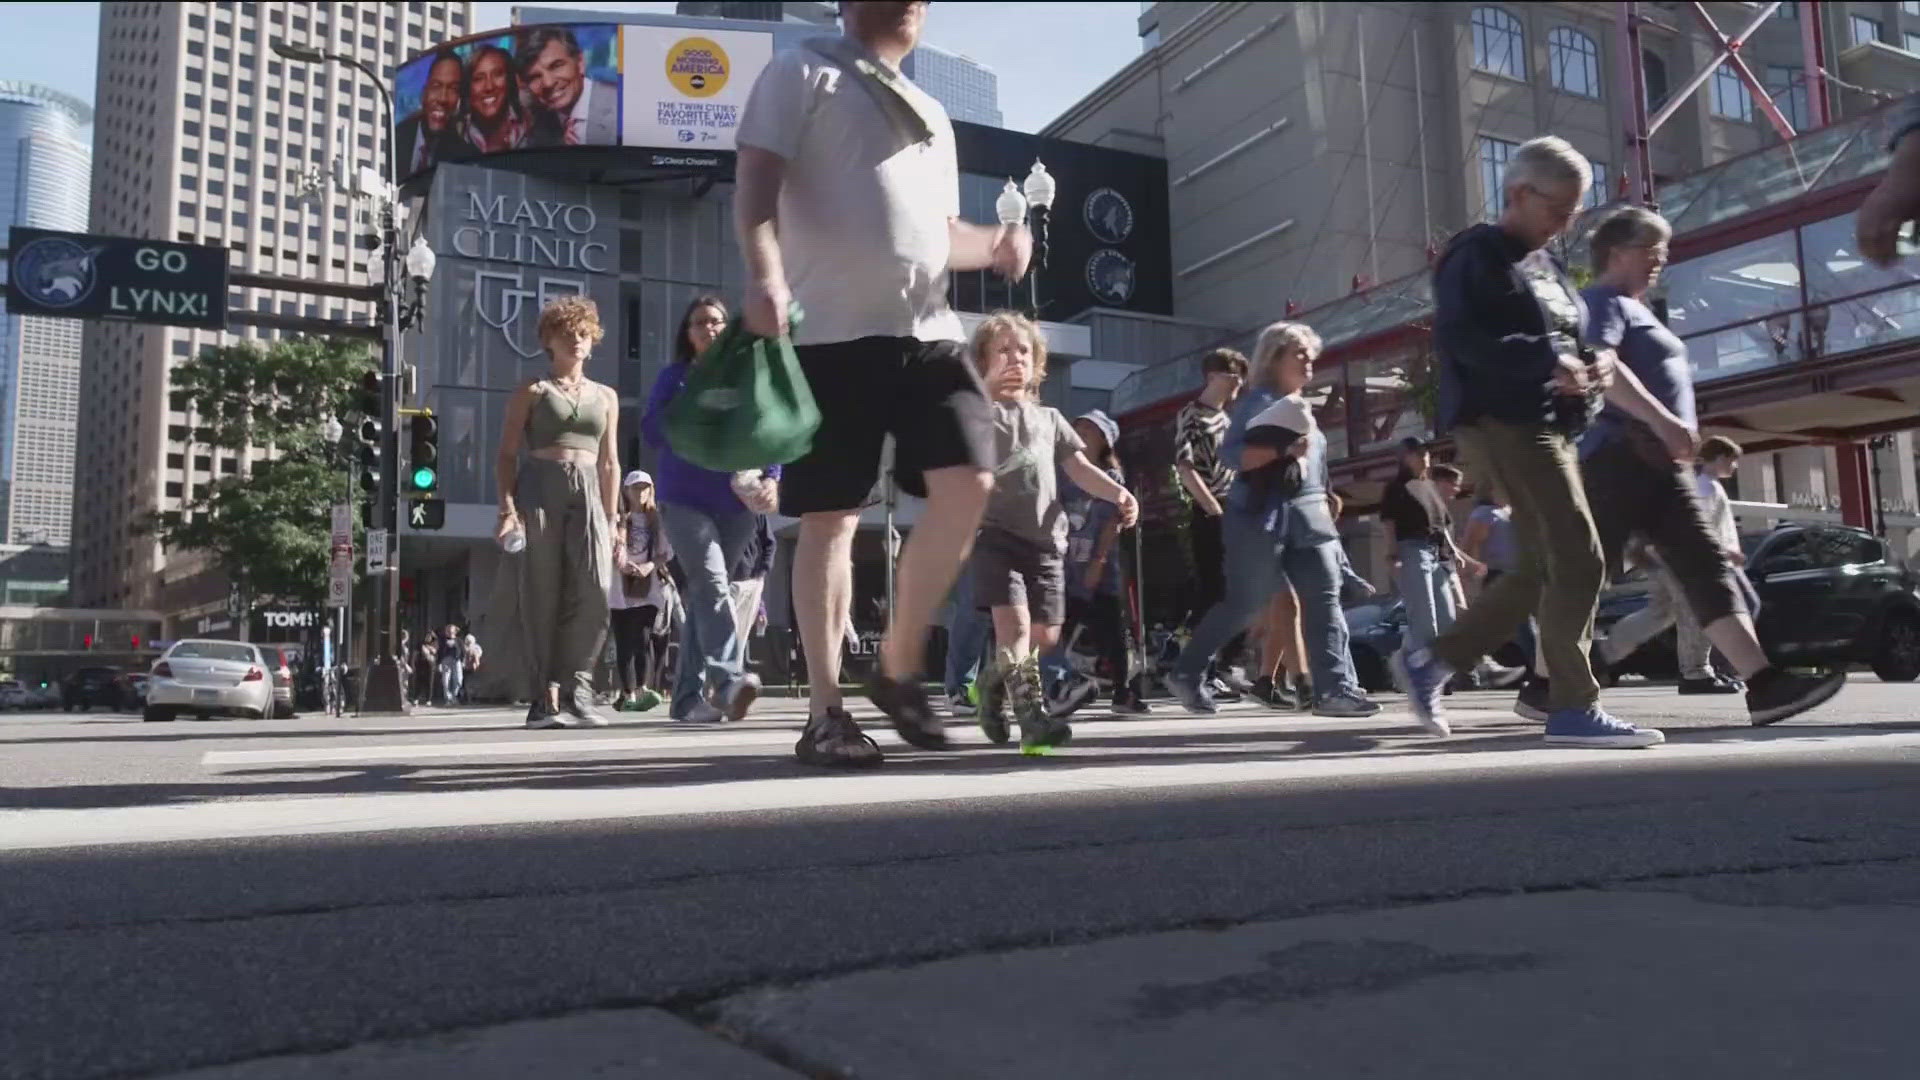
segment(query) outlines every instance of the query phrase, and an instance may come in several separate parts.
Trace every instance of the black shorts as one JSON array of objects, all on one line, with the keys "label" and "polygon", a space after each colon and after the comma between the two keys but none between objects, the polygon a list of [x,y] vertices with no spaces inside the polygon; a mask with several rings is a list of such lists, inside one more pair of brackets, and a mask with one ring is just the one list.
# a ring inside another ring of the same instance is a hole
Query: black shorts
[{"label": "black shorts", "polygon": [[982,608],[1007,607],[1026,608],[1033,623],[1046,626],[1060,626],[1065,622],[1067,606],[1063,555],[1050,545],[1044,547],[997,527],[981,528],[971,554],[975,604]]},{"label": "black shorts", "polygon": [[993,460],[993,419],[983,384],[960,342],[923,342],[910,338],[870,337],[848,342],[801,346],[795,350],[823,418],[809,453],[784,467],[780,485],[780,510],[785,515],[858,510],[878,480],[885,435],[893,434],[896,447],[894,473],[901,490],[917,497],[925,497],[924,472],[963,465],[988,470]]}]

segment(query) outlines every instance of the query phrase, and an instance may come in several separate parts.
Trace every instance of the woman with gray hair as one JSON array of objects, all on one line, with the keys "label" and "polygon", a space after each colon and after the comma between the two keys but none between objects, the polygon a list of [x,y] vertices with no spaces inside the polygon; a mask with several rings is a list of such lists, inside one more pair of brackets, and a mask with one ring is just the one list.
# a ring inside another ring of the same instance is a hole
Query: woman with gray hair
[{"label": "woman with gray hair", "polygon": [[1656,212],[1631,206],[1606,218],[1591,235],[1595,281],[1583,294],[1588,312],[1588,337],[1595,346],[1614,349],[1619,360],[1614,383],[1606,392],[1608,405],[1581,443],[1581,466],[1607,567],[1616,577],[1629,539],[1642,538],[1680,591],[1707,636],[1745,680],[1750,719],[1761,726],[1815,707],[1835,695],[1845,682],[1845,673],[1796,674],[1772,666],[1760,646],[1731,555],[1714,536],[1698,502],[1691,468],[1697,427],[1693,384],[1685,346],[1642,302],[1664,265],[1672,229]]},{"label": "woman with gray hair", "polygon": [[1205,714],[1218,710],[1201,677],[1215,653],[1261,611],[1280,588],[1291,584],[1301,609],[1318,716],[1366,718],[1380,711],[1360,690],[1351,659],[1347,627],[1340,606],[1340,541],[1330,506],[1326,441],[1303,394],[1322,343],[1310,326],[1282,321],[1266,327],[1255,346],[1249,390],[1240,396],[1220,456],[1239,470],[1221,515],[1227,595],[1206,614],[1175,664],[1168,684],[1187,710]]}]

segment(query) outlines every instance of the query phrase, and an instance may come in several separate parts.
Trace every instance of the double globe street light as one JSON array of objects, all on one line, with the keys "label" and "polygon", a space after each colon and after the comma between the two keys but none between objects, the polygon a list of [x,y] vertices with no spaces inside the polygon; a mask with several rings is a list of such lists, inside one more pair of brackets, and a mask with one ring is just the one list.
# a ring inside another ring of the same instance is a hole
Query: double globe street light
[{"label": "double globe street light", "polygon": [[995,204],[996,216],[1002,225],[1010,227],[1026,224],[1031,210],[1037,243],[1036,259],[1029,268],[1030,305],[1037,320],[1040,315],[1040,299],[1038,293],[1039,270],[1048,266],[1048,229],[1050,212],[1056,193],[1056,182],[1043,163],[1037,158],[1022,186],[1017,188],[1011,177],[1007,180]]},{"label": "double globe street light", "polygon": [[[398,151],[395,109],[391,92],[380,74],[361,60],[347,55],[303,47],[278,39],[271,42],[272,52],[290,62],[319,65],[331,61],[354,68],[367,78],[380,97],[385,138],[380,183],[372,185],[378,208],[378,241],[381,251],[383,301],[379,309],[382,328],[381,396],[379,414],[381,464],[374,515],[366,524],[367,530],[397,529],[399,483],[398,436],[401,402],[400,335],[418,322],[423,310],[426,285],[432,275],[437,257],[423,238],[416,238],[402,259],[398,235]],[[385,618],[372,620],[379,627],[363,710],[370,712],[405,712],[403,672],[395,651],[398,641],[398,560],[389,559],[384,574],[376,581],[376,608]]]}]

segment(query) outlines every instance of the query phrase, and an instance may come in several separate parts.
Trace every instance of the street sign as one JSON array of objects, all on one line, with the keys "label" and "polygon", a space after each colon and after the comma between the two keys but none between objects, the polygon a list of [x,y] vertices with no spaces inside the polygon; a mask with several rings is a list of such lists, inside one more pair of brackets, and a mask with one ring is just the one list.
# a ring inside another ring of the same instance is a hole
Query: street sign
[{"label": "street sign", "polygon": [[244,611],[244,600],[239,585],[232,585],[230,589],[227,605],[227,612],[229,616],[238,618]]},{"label": "street sign", "polygon": [[408,522],[411,528],[418,530],[438,530],[444,528],[445,516],[445,505],[442,500],[415,498],[409,500]]},{"label": "street sign", "polygon": [[387,570],[388,534],[383,530],[372,530],[367,533],[367,549],[366,558],[368,573],[379,573]]},{"label": "street sign", "polygon": [[224,330],[227,320],[229,257],[225,247],[42,230],[15,226],[10,230],[7,306],[10,313],[73,318],[95,318]]},{"label": "street sign", "polygon": [[336,502],[332,507],[331,530],[331,546],[336,549],[345,546],[350,547],[352,543],[352,511],[351,504],[346,502]]}]

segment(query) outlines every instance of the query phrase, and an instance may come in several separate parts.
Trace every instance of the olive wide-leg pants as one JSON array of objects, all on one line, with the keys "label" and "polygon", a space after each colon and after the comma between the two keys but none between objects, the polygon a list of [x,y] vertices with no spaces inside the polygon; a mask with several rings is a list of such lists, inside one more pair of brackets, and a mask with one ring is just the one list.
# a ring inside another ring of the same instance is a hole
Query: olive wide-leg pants
[{"label": "olive wide-leg pants", "polygon": [[525,457],[517,481],[516,500],[526,533],[526,548],[520,553],[519,598],[531,699],[540,703],[551,686],[563,693],[592,695],[594,669],[602,649],[609,622],[608,597],[612,574],[609,526],[600,497],[599,480],[595,466]]}]

